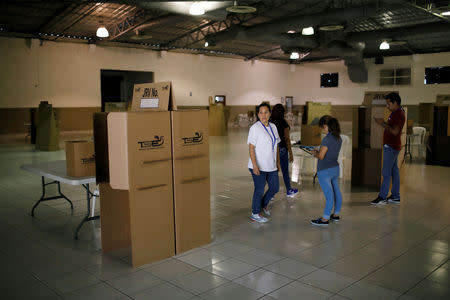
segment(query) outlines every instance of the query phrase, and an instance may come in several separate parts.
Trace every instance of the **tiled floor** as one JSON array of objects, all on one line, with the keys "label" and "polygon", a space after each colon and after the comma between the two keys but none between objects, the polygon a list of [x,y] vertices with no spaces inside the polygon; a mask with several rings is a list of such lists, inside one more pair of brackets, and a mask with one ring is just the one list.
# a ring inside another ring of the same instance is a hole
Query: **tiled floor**
[{"label": "tiled floor", "polygon": [[325,228],[311,227],[309,220],[320,215],[325,202],[319,186],[313,186],[311,174],[298,176],[299,196],[293,199],[284,197],[283,187],[273,200],[272,215],[268,224],[256,224],[249,221],[251,195],[253,186],[247,167],[246,131],[231,131],[228,137],[211,137],[211,206],[213,242],[184,254],[135,269],[131,268],[127,251],[118,251],[109,255],[101,255],[100,222],[86,223],[81,230],[79,240],[73,240],[73,231],[85,212],[85,201],[82,187],[62,185],[63,192],[75,202],[72,214],[67,202],[58,200],[40,204],[33,219],[30,215],[31,207],[40,196],[40,177],[18,169],[21,164],[65,158],[64,152],[37,152],[27,145],[0,148],[0,296],[5,299],[62,299],[342,299],[450,299],[449,285],[450,195],[450,168],[427,166],[416,160],[406,165],[406,176],[401,205],[374,207],[368,204],[376,195],[375,191],[351,187],[348,173],[350,160],[346,161],[345,176],[341,181],[344,200],[341,222]]}]

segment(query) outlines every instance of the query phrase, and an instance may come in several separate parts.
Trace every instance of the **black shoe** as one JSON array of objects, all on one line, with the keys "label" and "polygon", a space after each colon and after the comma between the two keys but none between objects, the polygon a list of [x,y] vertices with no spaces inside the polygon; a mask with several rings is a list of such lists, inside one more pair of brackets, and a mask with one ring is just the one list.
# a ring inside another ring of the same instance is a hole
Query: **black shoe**
[{"label": "black shoe", "polygon": [[388,203],[386,199],[384,199],[379,196],[375,199],[376,200],[371,201],[371,205],[386,205]]},{"label": "black shoe", "polygon": [[313,220],[310,221],[312,225],[321,226],[327,226],[329,225],[329,221],[323,221],[321,217],[317,218],[319,219]]},{"label": "black shoe", "polygon": [[340,220],[340,216],[337,216],[333,214],[330,216],[330,220],[334,222],[339,222]]},{"label": "black shoe", "polygon": [[389,203],[400,204],[400,197],[397,198],[392,196],[391,194],[387,199],[387,200]]}]

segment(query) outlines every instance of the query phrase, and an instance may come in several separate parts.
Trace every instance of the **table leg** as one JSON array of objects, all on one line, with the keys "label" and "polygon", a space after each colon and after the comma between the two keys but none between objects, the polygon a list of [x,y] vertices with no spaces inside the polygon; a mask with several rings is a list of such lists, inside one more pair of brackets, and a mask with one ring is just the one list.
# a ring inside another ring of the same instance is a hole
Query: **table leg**
[{"label": "table leg", "polygon": [[78,233],[82,226],[85,222],[95,220],[100,218],[100,216],[94,216],[90,217],[91,211],[91,205],[90,201],[93,196],[93,193],[90,191],[89,184],[83,184],[82,186],[86,189],[87,205],[87,212],[86,216],[85,216],[77,227],[75,231],[75,235],[74,238],[77,239],[78,239]]},{"label": "table leg", "polygon": [[[61,198],[65,199],[69,202],[71,206],[71,210],[73,210],[73,204],[70,199],[69,199],[61,192],[60,183],[59,181],[54,181],[46,183],[45,182],[44,176],[41,177],[42,189],[42,194],[41,198],[37,201],[33,207],[31,212],[31,216],[34,217],[34,211],[39,204],[40,202],[57,199],[61,199]],[[57,184],[59,196],[45,197],[46,193],[46,186],[51,184]]]},{"label": "table leg", "polygon": [[412,156],[410,148],[410,137],[407,136],[406,141],[405,149],[404,160],[406,160],[406,158],[409,154],[410,160],[410,164],[412,161]]}]

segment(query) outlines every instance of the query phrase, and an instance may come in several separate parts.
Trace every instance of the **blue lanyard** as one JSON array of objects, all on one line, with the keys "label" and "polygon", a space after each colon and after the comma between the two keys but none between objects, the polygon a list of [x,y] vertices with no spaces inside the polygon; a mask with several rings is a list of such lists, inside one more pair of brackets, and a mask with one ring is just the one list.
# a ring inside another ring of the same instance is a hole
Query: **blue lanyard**
[{"label": "blue lanyard", "polygon": [[[271,138],[272,146],[273,149],[272,150],[274,153],[276,142],[276,138],[273,131],[272,127],[271,127],[269,123],[270,130],[271,128],[272,135],[269,132],[265,125],[260,121],[261,124],[264,128],[270,137]],[[273,135],[273,137],[271,136]]]}]

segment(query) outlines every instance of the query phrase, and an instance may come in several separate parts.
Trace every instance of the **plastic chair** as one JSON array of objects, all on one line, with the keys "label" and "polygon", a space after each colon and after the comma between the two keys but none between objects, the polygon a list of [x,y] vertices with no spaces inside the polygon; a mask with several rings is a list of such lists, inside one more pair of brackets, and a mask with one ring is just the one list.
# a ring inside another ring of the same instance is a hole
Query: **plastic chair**
[{"label": "plastic chair", "polygon": [[339,178],[343,178],[344,170],[344,160],[351,155],[349,153],[350,138],[346,135],[341,135],[342,142],[341,149],[339,153],[338,161],[340,170]]},{"label": "plastic chair", "polygon": [[240,128],[248,128],[250,125],[251,124],[249,118],[247,114],[239,114],[238,117],[238,124]]},{"label": "plastic chair", "polygon": [[410,150],[412,146],[417,147],[418,151],[418,155],[419,157],[423,157],[424,155],[425,141],[426,129],[423,127],[413,127],[412,129],[414,137],[410,140]]},{"label": "plastic chair", "polygon": [[297,132],[290,132],[290,138],[291,144],[294,144],[301,140],[301,132],[299,131]]}]

